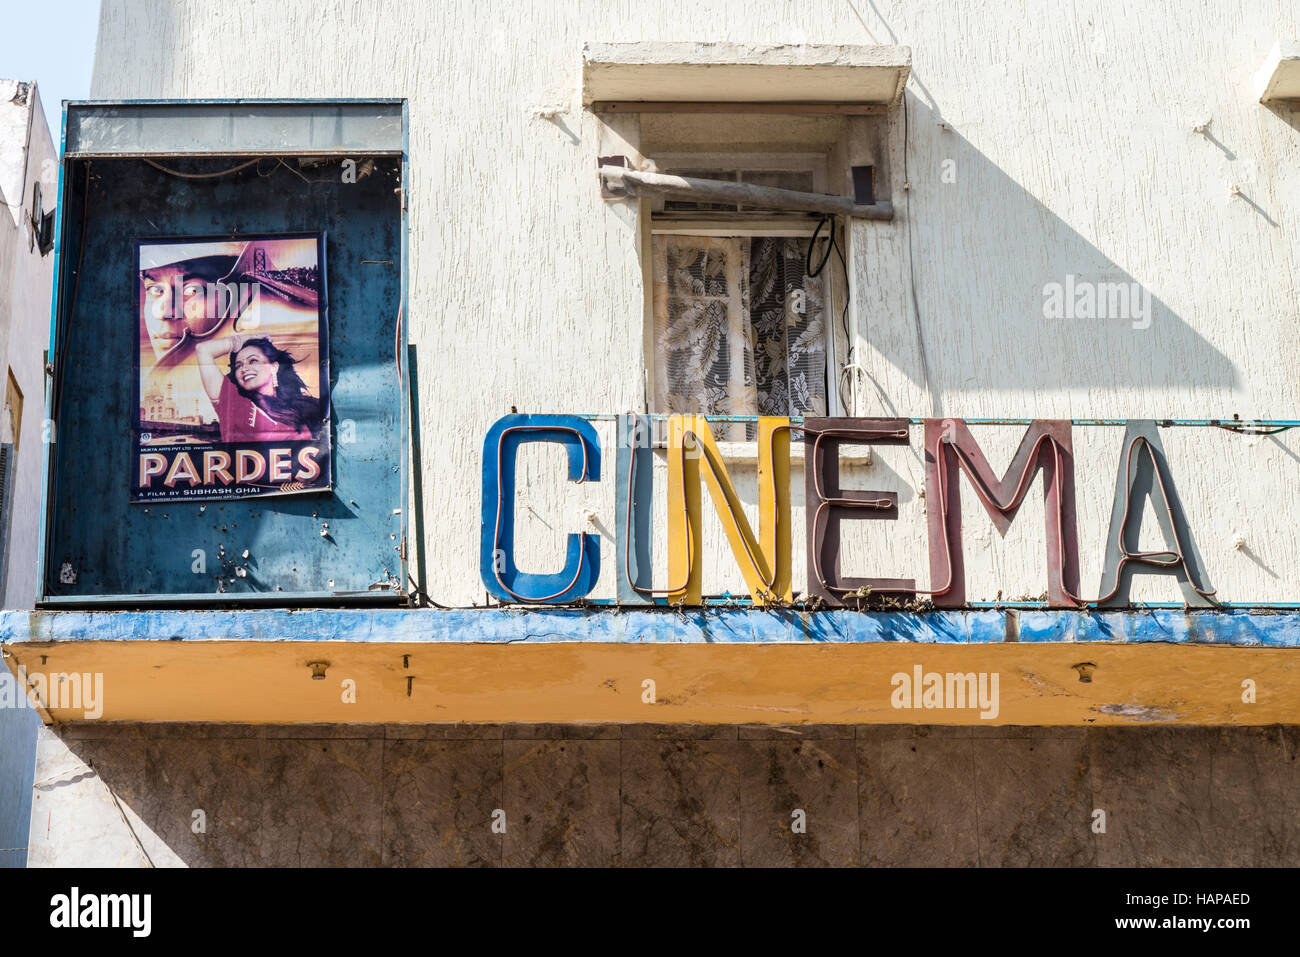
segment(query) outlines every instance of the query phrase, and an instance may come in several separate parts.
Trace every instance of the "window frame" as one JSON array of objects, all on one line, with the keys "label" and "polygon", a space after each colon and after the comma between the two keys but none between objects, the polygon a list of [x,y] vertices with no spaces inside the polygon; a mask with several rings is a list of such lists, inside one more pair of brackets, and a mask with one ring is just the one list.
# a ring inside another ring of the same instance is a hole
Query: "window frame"
[{"label": "window frame", "polygon": [[5,411],[11,418],[12,444],[16,455],[20,443],[24,405],[24,395],[11,366],[7,371],[5,399]]},{"label": "window frame", "polygon": [[[653,313],[653,244],[655,236],[676,235],[728,238],[767,237],[812,238],[821,218],[815,214],[784,212],[662,211],[662,199],[644,201],[647,246],[643,260],[645,312],[645,402],[651,414],[665,414],[669,411],[659,407],[655,391],[655,347]],[[830,150],[791,152],[656,152],[652,157],[660,172],[669,174],[686,170],[812,172],[814,192],[829,192]],[[840,332],[838,324],[847,292],[836,279],[830,261],[815,280],[822,283],[825,331],[827,416],[836,417],[844,415],[838,387]],[[738,451],[749,443],[724,442],[719,444],[726,458],[743,457]],[[831,227],[844,249],[844,236],[836,222]]]}]

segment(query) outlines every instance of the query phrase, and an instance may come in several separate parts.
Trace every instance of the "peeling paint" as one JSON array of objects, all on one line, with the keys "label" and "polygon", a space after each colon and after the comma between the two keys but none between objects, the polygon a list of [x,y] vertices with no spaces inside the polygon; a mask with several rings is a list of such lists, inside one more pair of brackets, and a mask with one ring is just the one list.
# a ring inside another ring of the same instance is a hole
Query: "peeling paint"
[{"label": "peeling paint", "polygon": [[1131,704],[1106,704],[1094,709],[1103,714],[1128,718],[1138,722],[1176,722],[1180,720],[1180,715],[1160,707]]}]

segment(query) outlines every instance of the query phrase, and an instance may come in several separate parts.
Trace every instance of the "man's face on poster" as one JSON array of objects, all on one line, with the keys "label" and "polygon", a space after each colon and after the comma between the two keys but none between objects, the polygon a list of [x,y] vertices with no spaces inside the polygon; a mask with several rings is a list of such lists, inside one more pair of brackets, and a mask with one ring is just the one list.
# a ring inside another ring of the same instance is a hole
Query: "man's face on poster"
[{"label": "man's face on poster", "polygon": [[203,277],[187,273],[185,262],[146,270],[142,274],[142,314],[155,355],[159,359],[173,351],[187,339],[191,341],[208,336],[220,326],[228,308],[226,297],[214,294],[214,286]]}]

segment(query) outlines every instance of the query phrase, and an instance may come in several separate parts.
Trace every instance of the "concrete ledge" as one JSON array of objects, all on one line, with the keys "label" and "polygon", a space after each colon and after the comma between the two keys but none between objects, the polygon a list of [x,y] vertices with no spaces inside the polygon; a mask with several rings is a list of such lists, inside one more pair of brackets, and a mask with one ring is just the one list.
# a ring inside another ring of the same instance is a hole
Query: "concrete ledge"
[{"label": "concrete ledge", "polygon": [[[525,722],[1057,725],[1153,723],[1230,724],[1300,723],[1299,612],[1134,610],[1089,613],[1003,610],[908,613],[809,612],[761,610],[567,609],[391,610],[43,612],[0,612],[4,664],[28,686],[47,690],[38,710],[46,722],[203,721],[259,724]],[[895,705],[893,679],[898,675],[983,676],[1000,681],[993,708]]]},{"label": "concrete ledge", "polygon": [[6,664],[43,698],[39,712],[47,722],[184,722],[370,724],[403,723],[838,724],[1057,725],[1128,724],[1268,725],[1300,723],[1300,669],[1291,650],[1154,643],[997,643],[677,644],[543,643],[539,644],[208,641],[82,641],[10,644]]},{"label": "concrete ledge", "polygon": [[583,103],[589,106],[595,101],[782,102],[892,104],[899,99],[911,69],[910,47],[882,45],[769,45],[726,43],[639,42],[635,43],[587,43],[583,53]]},{"label": "concrete ledge", "polygon": [[1268,58],[1256,75],[1256,85],[1260,103],[1300,100],[1300,43],[1280,43],[1275,45]]}]

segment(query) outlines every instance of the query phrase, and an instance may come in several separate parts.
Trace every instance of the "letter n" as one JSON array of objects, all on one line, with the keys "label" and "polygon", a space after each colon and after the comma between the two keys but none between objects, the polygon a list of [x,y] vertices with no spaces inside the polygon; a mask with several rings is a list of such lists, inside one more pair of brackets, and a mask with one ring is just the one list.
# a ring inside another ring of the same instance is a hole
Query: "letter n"
[{"label": "letter n", "polygon": [[908,419],[840,418],[804,418],[808,593],[830,605],[843,606],[848,595],[855,593],[864,597],[876,593],[915,594],[914,579],[846,578],[841,573],[840,526],[846,520],[897,520],[898,502],[896,492],[840,488],[839,451],[842,444],[874,445],[879,444],[908,445],[910,428]]},{"label": "letter n", "polygon": [[702,603],[701,462],[704,478],[733,553],[756,605],[792,600],[791,514],[789,483],[789,418],[758,417],[758,480],[760,535],[755,537],[704,416],[676,415],[669,418],[668,463],[668,542],[670,587],[681,589],[669,594],[669,602]]},{"label": "letter n", "polygon": [[965,473],[998,532],[1004,537],[1038,473],[1042,473],[1044,489],[1049,607],[1078,607],[1078,555],[1071,426],[1067,420],[1035,420],[1030,424],[1005,475],[998,479],[963,419],[927,419],[925,425],[926,479],[931,579],[936,607],[959,607],[966,603],[961,517],[960,474]]}]

